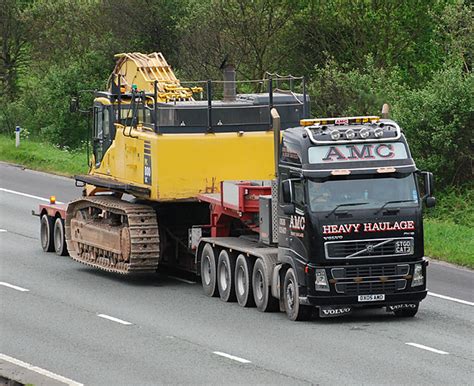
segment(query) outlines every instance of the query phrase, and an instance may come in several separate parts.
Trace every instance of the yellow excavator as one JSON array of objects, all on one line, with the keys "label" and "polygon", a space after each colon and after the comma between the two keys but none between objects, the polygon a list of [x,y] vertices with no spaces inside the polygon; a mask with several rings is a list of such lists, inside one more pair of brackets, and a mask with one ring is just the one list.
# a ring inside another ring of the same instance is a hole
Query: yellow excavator
[{"label": "yellow excavator", "polygon": [[[223,69],[224,79],[219,81],[191,82],[180,82],[161,53],[124,53],[116,55],[116,66],[109,79],[107,91],[96,92],[93,107],[92,153],[89,174],[76,176],[76,183],[84,185],[84,197],[68,204],[65,216],[65,237],[69,254],[73,259],[93,267],[122,274],[152,272],[161,264],[197,272],[196,261],[188,247],[189,229],[195,225],[209,223],[209,205],[199,201],[198,196],[203,193],[220,193],[222,181],[271,180],[275,174],[274,145],[270,111],[275,106],[279,111],[282,129],[298,125],[301,118],[306,118],[307,102],[303,78],[267,75],[265,79],[245,84],[236,80],[234,66],[226,65]],[[266,92],[254,93],[238,93],[238,88],[250,90],[249,84],[255,89],[263,87]],[[297,82],[302,86],[303,93],[294,93]],[[237,221],[231,232],[242,233]]]}]

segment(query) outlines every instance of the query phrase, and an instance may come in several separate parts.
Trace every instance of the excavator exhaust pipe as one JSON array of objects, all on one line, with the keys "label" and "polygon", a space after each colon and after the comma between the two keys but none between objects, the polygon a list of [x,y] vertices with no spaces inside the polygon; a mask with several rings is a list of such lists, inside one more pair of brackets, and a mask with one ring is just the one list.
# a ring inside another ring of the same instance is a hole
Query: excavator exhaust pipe
[{"label": "excavator exhaust pipe", "polygon": [[223,100],[226,102],[231,102],[236,100],[236,74],[235,67],[231,64],[227,64],[223,69],[223,77],[224,81],[223,85],[224,91]]}]

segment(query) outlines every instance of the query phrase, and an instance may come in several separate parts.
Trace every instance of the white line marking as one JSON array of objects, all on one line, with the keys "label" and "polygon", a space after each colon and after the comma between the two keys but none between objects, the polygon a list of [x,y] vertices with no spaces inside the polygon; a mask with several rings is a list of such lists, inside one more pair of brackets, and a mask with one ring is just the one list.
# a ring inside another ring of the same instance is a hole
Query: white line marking
[{"label": "white line marking", "polygon": [[433,352],[439,354],[446,355],[450,353],[440,350],[416,343],[409,342],[404,344],[408,345],[422,349]]},{"label": "white line marking", "polygon": [[0,233],[3,233],[8,231],[5,229],[0,229]]},{"label": "white line marking", "polygon": [[18,291],[24,292],[28,292],[30,290],[28,289],[14,285],[4,282],[0,282],[0,285],[17,290]]},{"label": "white line marking", "polygon": [[[29,194],[16,191],[3,188],[0,188],[0,192],[1,191],[8,193],[14,194],[26,197],[35,199],[46,202],[50,203],[50,200],[45,198]],[[58,204],[63,204],[63,202],[57,201],[55,202]]]},{"label": "white line marking", "polygon": [[73,386],[83,386],[83,384],[57,374],[53,373],[49,371],[14,358],[0,353],[0,359],[1,359],[19,366],[35,372],[42,375],[60,382]]},{"label": "white line marking", "polygon": [[102,318],[110,320],[124,325],[132,325],[132,323],[114,317],[104,314],[97,314],[97,316]]},{"label": "white line marking", "polygon": [[167,276],[172,279],[173,279],[189,284],[196,284],[196,282],[188,280],[173,276]]},{"label": "white line marking", "polygon": [[429,295],[443,299],[453,301],[462,304],[472,306],[474,306],[474,303],[464,300],[451,297],[444,295],[439,294],[431,292],[428,292],[428,296]]},{"label": "white line marking", "polygon": [[239,362],[242,363],[246,364],[251,363],[251,361],[235,356],[226,353],[215,351],[213,353],[220,356],[225,357],[229,359],[231,359]]}]

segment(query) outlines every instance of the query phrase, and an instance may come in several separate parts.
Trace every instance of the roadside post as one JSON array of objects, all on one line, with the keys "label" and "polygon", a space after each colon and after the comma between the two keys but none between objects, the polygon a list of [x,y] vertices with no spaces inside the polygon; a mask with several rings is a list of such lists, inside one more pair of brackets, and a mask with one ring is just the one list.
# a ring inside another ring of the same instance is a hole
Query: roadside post
[{"label": "roadside post", "polygon": [[20,145],[20,130],[21,130],[20,126],[17,125],[15,129],[15,139],[17,141],[15,141],[17,149]]}]

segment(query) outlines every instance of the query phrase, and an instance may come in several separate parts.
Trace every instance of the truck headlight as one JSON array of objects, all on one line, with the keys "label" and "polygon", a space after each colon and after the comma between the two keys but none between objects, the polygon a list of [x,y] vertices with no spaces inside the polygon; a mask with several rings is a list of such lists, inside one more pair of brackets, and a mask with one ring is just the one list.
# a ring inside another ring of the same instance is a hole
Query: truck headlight
[{"label": "truck headlight", "polygon": [[327,278],[326,273],[324,269],[316,269],[315,272],[315,289],[319,291],[330,291],[329,284]]},{"label": "truck headlight", "polygon": [[411,286],[413,287],[423,285],[424,281],[423,270],[422,264],[415,264],[413,278]]}]

